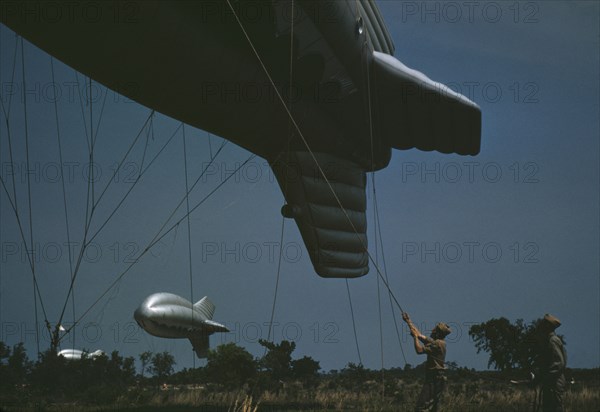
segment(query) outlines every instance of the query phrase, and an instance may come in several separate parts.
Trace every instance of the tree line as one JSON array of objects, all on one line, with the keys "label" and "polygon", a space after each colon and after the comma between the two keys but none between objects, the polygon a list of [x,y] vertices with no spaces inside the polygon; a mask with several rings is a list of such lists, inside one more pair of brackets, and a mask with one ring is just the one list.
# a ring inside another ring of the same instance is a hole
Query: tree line
[{"label": "tree line", "polygon": [[[252,387],[252,390],[275,389],[291,381],[298,382],[305,388],[314,388],[326,378],[331,384],[350,390],[357,390],[361,384],[370,379],[377,379],[377,371],[372,371],[358,364],[350,363],[342,370],[322,373],[319,362],[308,356],[293,358],[296,343],[284,340],[278,343],[260,340],[260,344],[264,349],[264,355],[256,359],[246,349],[233,343],[223,344],[209,351],[206,366],[197,368],[186,368],[174,374],[175,358],[168,352],[143,352],[138,357],[140,369],[136,370],[134,357],[122,357],[117,351],[93,358],[84,356],[81,360],[68,360],[52,351],[42,352],[36,361],[29,360],[23,342],[10,347],[0,341],[0,399],[1,403],[40,398],[57,401],[84,400],[88,402],[106,403],[114,401],[133,387],[150,386],[157,388],[165,383],[178,384],[201,384],[211,386],[218,390],[226,390]],[[537,331],[539,320],[527,323],[520,319],[513,323],[504,317],[471,326],[469,333],[478,352],[485,352],[489,355],[488,366],[500,371],[530,371],[537,359]],[[395,370],[405,374],[419,374],[420,368],[407,365]],[[459,368],[455,362],[448,362],[447,367],[452,370],[466,372],[467,368]]]},{"label": "tree line", "polygon": [[0,404],[25,401],[40,398],[55,402],[82,400],[99,403],[113,402],[131,387],[150,385],[156,387],[168,383],[210,383],[226,389],[239,388],[251,382],[270,388],[286,379],[296,379],[309,386],[316,383],[320,367],[319,362],[307,356],[297,359],[291,358],[297,344],[285,340],[277,344],[262,340],[260,344],[266,349],[263,357],[256,359],[245,349],[233,343],[221,345],[209,352],[206,366],[197,368],[186,368],[174,374],[175,358],[168,352],[144,352],[139,355],[140,371],[136,371],[134,357],[122,357],[117,351],[93,357],[86,354],[79,360],[69,360],[50,350],[43,352],[36,361],[29,360],[22,342],[11,347],[0,341]]}]

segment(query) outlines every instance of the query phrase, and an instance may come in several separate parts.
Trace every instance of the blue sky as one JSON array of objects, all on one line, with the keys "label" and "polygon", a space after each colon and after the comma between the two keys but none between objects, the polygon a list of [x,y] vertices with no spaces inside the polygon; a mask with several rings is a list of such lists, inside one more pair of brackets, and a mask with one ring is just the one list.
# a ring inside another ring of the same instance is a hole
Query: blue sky
[{"label": "blue sky", "polygon": [[[405,310],[426,330],[439,321],[450,323],[455,332],[449,336],[448,359],[469,367],[486,368],[487,356],[477,353],[467,334],[469,325],[502,316],[530,321],[549,311],[561,319],[571,367],[600,366],[599,167],[599,6],[597,2],[475,2],[471,3],[383,1],[378,3],[396,46],[395,56],[405,64],[466,95],[480,105],[483,115],[482,150],[477,157],[395,150],[390,165],[375,176],[383,245],[377,245],[380,263],[383,249],[391,287]],[[194,301],[207,294],[217,306],[214,319],[229,326],[232,333],[211,338],[212,345],[235,341],[257,356],[263,353],[256,339],[266,338],[275,284],[282,219],[279,211],[284,199],[264,160],[255,157],[190,216]],[[77,83],[85,95],[84,78],[55,60],[55,83],[50,76],[50,57],[26,42],[25,51],[34,239],[40,288],[50,321],[56,321],[69,285],[69,263],[61,184],[57,177],[58,153],[52,88],[56,86],[60,96],[57,103],[63,149],[71,242],[81,242],[85,215],[87,147]],[[75,332],[76,348],[115,350],[133,357],[145,350],[173,352],[179,368],[193,365],[190,343],[151,337],[137,328],[131,314],[147,295],[164,290],[191,298],[186,221],[154,246],[84,318]],[[274,329],[275,339],[296,339],[296,356],[311,355],[326,369],[339,369],[358,360],[345,284],[342,280],[320,278],[314,273],[296,225],[285,221],[283,255]],[[75,288],[75,313],[78,318],[146,246],[186,192],[181,129],[87,251]],[[32,281],[18,227],[5,194],[0,194],[1,277],[0,314],[3,340],[11,344],[24,340],[32,355],[35,350]],[[111,178],[116,164],[148,117],[149,110],[93,83],[93,129],[97,129],[100,109],[106,96],[96,149],[96,198]],[[3,100],[13,91],[10,118],[18,204],[28,242],[29,228],[23,109],[20,45],[13,83],[14,34],[3,26],[0,30],[0,78]],[[133,183],[134,179],[180,124],[157,113],[96,208],[93,227],[98,228]],[[360,352],[365,366],[379,369],[381,356],[376,277],[373,268],[368,276],[350,281]],[[251,154],[229,142],[189,198],[193,207]],[[196,179],[223,141],[200,130],[185,127],[190,182]],[[386,292],[381,287],[384,366],[404,366]],[[3,178],[12,181],[4,116],[0,132],[0,157]],[[406,329],[401,329],[401,341],[409,364],[423,360],[415,355]],[[372,191],[369,187],[370,248],[375,255]],[[65,323],[73,318],[69,301]]]}]

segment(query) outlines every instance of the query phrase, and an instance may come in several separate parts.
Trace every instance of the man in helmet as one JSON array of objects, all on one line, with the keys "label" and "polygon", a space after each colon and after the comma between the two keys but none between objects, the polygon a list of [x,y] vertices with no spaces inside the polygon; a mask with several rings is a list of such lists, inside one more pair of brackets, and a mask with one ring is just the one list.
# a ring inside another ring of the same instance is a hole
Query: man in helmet
[{"label": "man in helmet", "polygon": [[426,373],[425,382],[417,402],[416,412],[429,411],[438,411],[440,400],[445,387],[446,379],[444,372],[445,368],[446,344],[444,338],[452,332],[446,323],[438,323],[432,331],[430,337],[423,335],[412,322],[408,314],[404,312],[402,316],[409,327],[410,332],[414,339],[414,346],[417,354],[427,354],[426,367]]},{"label": "man in helmet", "polygon": [[560,412],[564,411],[563,402],[563,397],[566,383],[564,374],[566,366],[566,353],[562,339],[553,332],[562,324],[557,318],[547,313],[540,322],[538,328],[540,343],[537,362],[536,363],[537,368],[533,382],[541,387],[543,411],[548,412]]}]

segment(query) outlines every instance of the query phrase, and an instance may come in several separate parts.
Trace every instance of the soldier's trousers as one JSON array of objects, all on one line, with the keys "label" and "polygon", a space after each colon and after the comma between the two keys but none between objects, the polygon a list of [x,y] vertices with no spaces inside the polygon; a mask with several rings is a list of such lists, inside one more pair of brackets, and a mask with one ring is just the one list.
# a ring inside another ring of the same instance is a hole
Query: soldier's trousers
[{"label": "soldier's trousers", "polygon": [[416,412],[437,412],[439,409],[440,401],[446,385],[446,378],[442,373],[439,373],[426,376],[425,382],[417,401]]},{"label": "soldier's trousers", "polygon": [[542,410],[545,412],[564,412],[563,401],[563,395],[564,391],[562,388],[554,386],[542,386]]}]

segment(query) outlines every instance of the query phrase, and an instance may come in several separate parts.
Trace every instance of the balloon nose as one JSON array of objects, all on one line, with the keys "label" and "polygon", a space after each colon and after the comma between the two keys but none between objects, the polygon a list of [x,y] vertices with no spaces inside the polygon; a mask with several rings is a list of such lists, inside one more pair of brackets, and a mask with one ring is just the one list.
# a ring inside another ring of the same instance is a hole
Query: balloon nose
[{"label": "balloon nose", "polygon": [[143,318],[144,318],[143,313],[143,309],[142,307],[138,307],[134,312],[134,318],[138,323],[142,322]]}]

